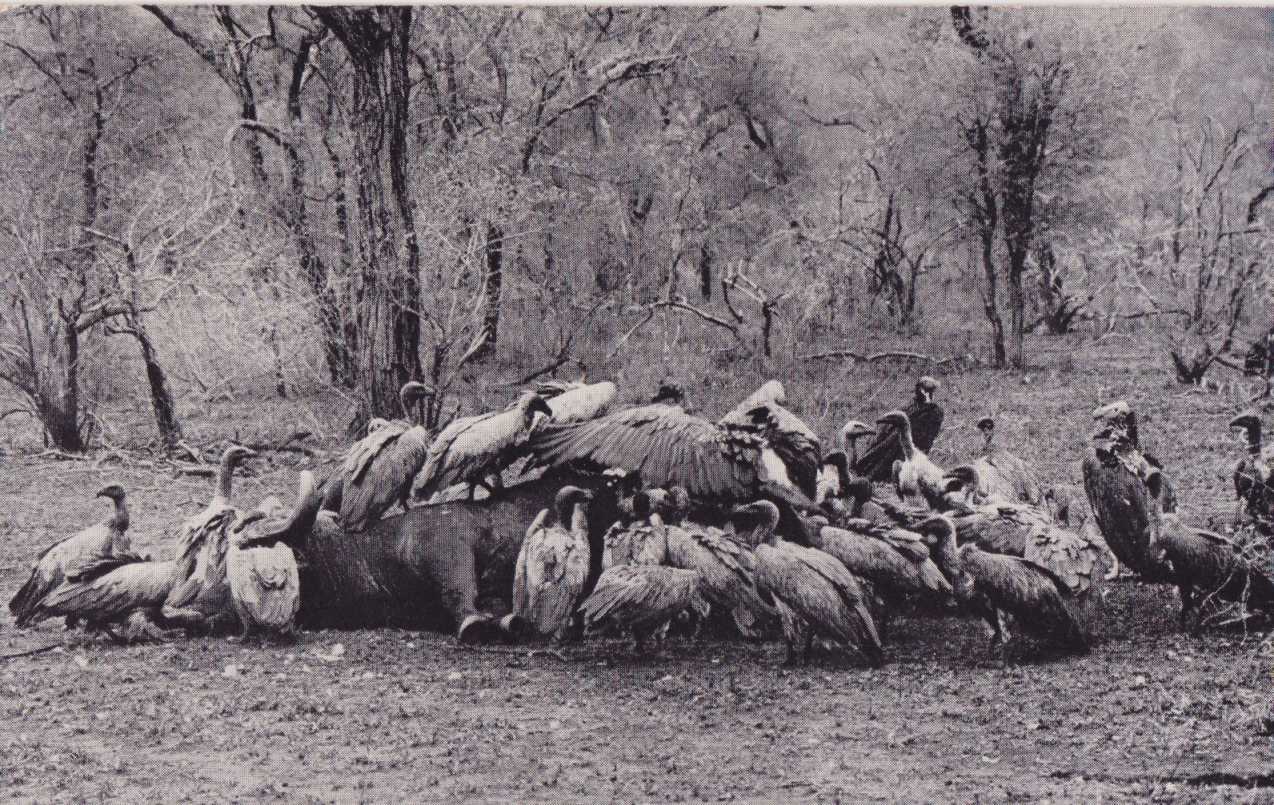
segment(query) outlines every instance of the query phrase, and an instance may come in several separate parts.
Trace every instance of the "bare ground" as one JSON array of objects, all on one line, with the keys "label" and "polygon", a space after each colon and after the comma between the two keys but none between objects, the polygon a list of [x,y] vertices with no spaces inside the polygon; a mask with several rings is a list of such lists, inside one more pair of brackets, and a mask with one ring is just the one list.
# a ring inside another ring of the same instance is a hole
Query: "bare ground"
[{"label": "bare ground", "polygon": [[[1088,657],[1054,658],[1023,649],[1003,660],[991,657],[981,625],[963,618],[906,617],[895,623],[884,669],[870,671],[845,658],[821,657],[810,668],[784,669],[781,646],[671,640],[658,655],[634,657],[625,644],[600,642],[530,656],[526,647],[463,648],[447,636],[391,630],[305,633],[292,645],[250,645],[210,638],[123,648],[46,625],[21,633],[0,613],[0,652],[13,653],[58,644],[54,651],[0,660],[0,796],[21,801],[130,801],[657,800],[1055,800],[1274,801],[1274,739],[1259,732],[1274,696],[1274,648],[1259,634],[1180,635],[1173,590],[1122,580],[1109,590],[1102,641]],[[1041,371],[1028,383],[985,371],[947,377],[948,426],[940,461],[965,453],[991,393],[1007,429],[1005,445],[1033,456],[1051,479],[1074,482],[1090,402],[1128,395],[1149,411],[1152,446],[1167,460],[1195,521],[1228,509],[1225,473],[1235,451],[1223,429],[1231,400],[1166,387],[1159,369],[1127,361],[1118,373],[1095,357],[1081,366]],[[9,455],[0,479],[0,597],[8,600],[39,548],[105,513],[91,494],[108,479],[124,482],[132,496],[135,545],[161,555],[170,549],[163,535],[207,498],[207,482],[142,465]],[[290,492],[300,457],[279,454],[240,487],[245,500]],[[843,389],[889,386],[889,398],[905,393],[905,374],[823,377]],[[816,403],[802,410],[826,433],[846,412]],[[863,407],[882,411],[885,400],[872,397]]]}]

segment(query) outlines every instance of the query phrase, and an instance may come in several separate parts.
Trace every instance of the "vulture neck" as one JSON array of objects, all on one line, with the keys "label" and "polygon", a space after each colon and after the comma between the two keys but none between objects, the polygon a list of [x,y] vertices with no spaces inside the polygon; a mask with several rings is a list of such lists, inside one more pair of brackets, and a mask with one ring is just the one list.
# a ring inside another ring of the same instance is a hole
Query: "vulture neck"
[{"label": "vulture neck", "polygon": [[223,504],[227,504],[230,500],[232,489],[232,479],[235,468],[238,462],[237,457],[225,457],[221,462],[218,473],[218,483],[215,499]]},{"label": "vulture neck", "polygon": [[1248,427],[1247,431],[1248,453],[1253,456],[1260,456],[1262,451],[1262,437],[1259,425]]},{"label": "vulture neck", "polygon": [[984,453],[988,455],[992,452],[993,431],[989,430],[984,433],[985,439],[983,449]]},{"label": "vulture neck", "polygon": [[934,548],[934,557],[936,562],[952,584],[964,573],[963,561],[957,544],[955,531],[953,529],[943,535],[940,540]]},{"label": "vulture neck", "polygon": [[130,524],[130,516],[126,504],[125,498],[121,497],[114,500],[114,511],[107,522],[109,527],[117,533],[121,533],[127,530]]},{"label": "vulture neck", "polygon": [[587,544],[588,532],[588,526],[585,507],[582,503],[576,503],[571,513],[570,524],[571,533],[577,539],[582,539]]},{"label": "vulture neck", "polygon": [[913,440],[910,422],[899,423],[899,431],[902,450],[905,459],[909,461],[913,459],[918,451]]}]

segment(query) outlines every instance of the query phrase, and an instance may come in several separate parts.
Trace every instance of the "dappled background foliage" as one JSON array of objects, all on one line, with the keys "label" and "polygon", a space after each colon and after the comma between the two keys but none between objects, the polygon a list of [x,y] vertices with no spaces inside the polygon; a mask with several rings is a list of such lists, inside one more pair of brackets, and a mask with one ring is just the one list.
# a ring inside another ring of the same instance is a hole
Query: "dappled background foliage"
[{"label": "dappled background foliage", "polygon": [[445,391],[430,418],[506,403],[518,385],[545,374],[615,376],[636,392],[666,376],[714,398],[730,377],[811,376],[818,353],[914,352],[952,368],[975,363],[1030,369],[1030,337],[1137,338],[1156,343],[1167,377],[1197,383],[1266,329],[1271,171],[1269,12],[1257,9],[485,8],[364,9],[259,7],[16,8],[0,16],[5,173],[0,371],[19,427],[63,450],[123,437],[122,421],[151,421],[158,445],[180,442],[185,414],[249,399],[313,399],[308,427],[330,433],[393,410],[393,393],[404,379],[421,378]]}]

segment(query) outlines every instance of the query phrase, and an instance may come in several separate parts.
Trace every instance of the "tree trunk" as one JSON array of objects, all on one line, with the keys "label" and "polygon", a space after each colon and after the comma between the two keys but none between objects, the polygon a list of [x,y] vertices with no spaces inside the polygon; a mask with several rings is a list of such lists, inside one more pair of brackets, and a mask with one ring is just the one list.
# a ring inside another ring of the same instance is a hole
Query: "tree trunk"
[{"label": "tree trunk", "polygon": [[55,401],[40,393],[35,401],[37,410],[54,448],[67,452],[76,453],[83,452],[86,446],[80,428],[78,375],[79,363],[79,334],[73,318],[64,322],[63,346],[65,362],[60,399]]},{"label": "tree trunk", "polygon": [[166,376],[144,324],[138,317],[128,316],[128,333],[137,341],[145,368],[152,407],[159,435],[166,451],[171,452],[183,438],[182,429],[176,413],[174,401],[168,387]]},{"label": "tree trunk", "polygon": [[420,311],[419,254],[414,224],[414,212],[406,181],[409,78],[408,70],[411,7],[354,8],[316,7],[315,12],[340,41],[350,55],[352,72],[351,118],[357,210],[357,239],[366,265],[362,274],[361,327],[358,359],[359,371],[371,416],[396,416],[399,387],[419,374]]},{"label": "tree trunk", "polygon": [[488,224],[484,249],[485,255],[485,273],[483,286],[484,300],[484,315],[482,329],[478,337],[476,349],[471,351],[469,361],[477,361],[493,355],[497,346],[501,313],[503,277],[503,232],[496,224]]},{"label": "tree trunk", "polygon": [[700,245],[699,267],[699,281],[701,297],[703,301],[707,302],[711,301],[712,295],[712,271],[711,252],[706,240]]}]

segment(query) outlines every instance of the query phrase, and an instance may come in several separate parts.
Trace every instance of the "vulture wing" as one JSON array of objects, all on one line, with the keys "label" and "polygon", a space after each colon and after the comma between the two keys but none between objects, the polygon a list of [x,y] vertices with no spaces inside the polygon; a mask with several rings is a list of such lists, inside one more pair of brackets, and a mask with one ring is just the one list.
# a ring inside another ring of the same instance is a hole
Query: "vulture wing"
[{"label": "vulture wing", "polygon": [[593,384],[580,384],[542,383],[537,386],[536,390],[546,401],[553,412],[552,421],[561,424],[586,421],[598,418],[606,413],[617,395],[617,388],[614,383],[607,381]]},{"label": "vulture wing", "polygon": [[69,569],[83,563],[109,557],[112,551],[113,530],[104,523],[99,523],[51,545],[43,550],[33,565],[28,579],[12,598],[8,605],[19,626],[25,626],[41,600],[63,582]]},{"label": "vulture wing", "polygon": [[346,454],[342,467],[343,476],[352,481],[360,481],[369,467],[384,448],[410,429],[408,423],[401,421],[393,421],[363,438],[350,447]]},{"label": "vulture wing", "polygon": [[503,470],[514,457],[516,449],[526,440],[528,434],[523,424],[523,413],[514,407],[507,410],[463,418],[452,423],[440,433],[428,450],[428,456],[418,482],[419,495],[426,498],[451,485]]},{"label": "vulture wing", "polygon": [[702,529],[667,526],[668,562],[672,567],[698,571],[702,580],[701,588],[708,601],[731,612],[736,624],[745,636],[757,635],[756,625],[758,620],[771,620],[778,615],[773,607],[762,598],[756,583],[755,559],[751,552],[726,537]]},{"label": "vulture wing", "polygon": [[557,466],[577,461],[638,472],[645,483],[651,486],[683,485],[693,497],[748,499],[758,483],[756,467],[763,441],[755,436],[724,429],[686,413],[679,405],[651,404],[622,411],[588,422],[566,425],[550,424],[536,431],[531,437],[530,448],[538,465]]},{"label": "vulture wing", "polygon": [[694,603],[700,581],[699,574],[694,571],[651,565],[621,565],[606,570],[599,578],[593,591],[580,607],[587,626],[592,632],[607,622],[620,626],[635,626],[656,625],[671,618]]},{"label": "vulture wing", "polygon": [[162,604],[170,591],[176,576],[177,564],[173,561],[143,561],[126,563],[90,580],[65,583],[47,597],[39,608],[39,617],[73,616],[95,621],[107,621],[117,619],[135,609],[156,607]]},{"label": "vulture wing", "polygon": [[[430,434],[424,427],[414,426],[396,433],[351,474],[348,459],[340,507],[341,523],[347,530],[358,531],[377,521],[394,504],[401,501],[410,493],[413,481],[423,465],[430,446]],[[369,441],[392,429],[392,425],[381,429],[364,440]]]}]

